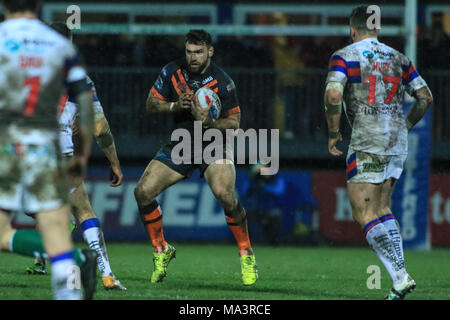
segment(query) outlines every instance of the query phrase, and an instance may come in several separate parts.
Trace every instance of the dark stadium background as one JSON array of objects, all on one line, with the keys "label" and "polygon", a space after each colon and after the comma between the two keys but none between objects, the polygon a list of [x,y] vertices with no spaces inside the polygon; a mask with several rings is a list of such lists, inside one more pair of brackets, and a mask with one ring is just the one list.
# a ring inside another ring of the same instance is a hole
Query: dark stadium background
[{"label": "dark stadium background", "polygon": [[[236,35],[214,35],[215,61],[235,80],[242,109],[242,129],[280,129],[280,173],[268,180],[259,179],[250,164],[237,165],[237,191],[247,210],[251,239],[259,268],[259,280],[251,287],[242,287],[236,243],[225,221],[223,213],[206,184],[197,174],[168,189],[158,199],[163,211],[163,226],[166,240],[177,248],[177,258],[169,265],[167,277],[162,284],[152,285],[149,280],[152,270],[152,247],[140,220],[133,192],[139,178],[148,163],[174,126],[170,117],[145,115],[145,99],[160,69],[168,62],[183,55],[183,35],[76,32],[74,38],[96,87],[114,136],[124,175],[123,185],[117,188],[109,188],[107,160],[98,147],[93,145],[86,182],[86,186],[94,210],[102,225],[112,269],[128,291],[106,291],[99,280],[94,300],[114,300],[114,307],[105,309],[116,311],[119,300],[143,300],[144,308],[163,311],[172,318],[180,318],[180,307],[191,306],[262,304],[271,306],[271,317],[278,319],[278,314],[305,311],[306,305],[322,312],[325,300],[353,300],[351,307],[366,300],[381,300],[392,286],[391,278],[353,220],[346,190],[345,157],[334,159],[327,152],[327,131],[323,109],[323,92],[329,57],[336,50],[350,43],[347,31],[338,36],[308,34],[284,37]],[[406,298],[413,300],[448,300],[450,296],[448,281],[450,237],[450,113],[450,0],[417,0],[417,52],[416,67],[430,87],[434,97],[434,104],[424,119],[410,133],[410,151],[404,172],[396,187],[392,211],[401,225],[408,271],[417,283],[417,290]],[[401,51],[407,50],[408,42],[404,35],[390,36],[383,35],[385,25],[403,26],[406,14],[397,8],[415,0],[339,0],[224,1],[144,0],[58,0],[44,2],[61,6],[46,22],[63,21],[67,18],[66,7],[73,4],[81,7],[81,24],[100,23],[107,27],[128,23],[127,9],[135,4],[158,4],[161,11],[168,5],[214,5],[218,25],[226,27],[232,20],[233,9],[238,5],[270,7],[273,12],[248,14],[245,21],[246,26],[268,26],[284,23],[288,26],[313,25],[321,21],[322,14],[332,14],[337,5],[344,8],[341,16],[331,16],[325,20],[327,26],[347,26],[350,9],[358,4],[375,4],[381,7],[381,41]],[[24,271],[32,262],[32,258],[0,252],[0,298],[11,307],[12,300],[20,300],[20,310],[32,310],[34,317],[37,308],[22,308],[26,300],[47,300],[53,297],[48,276],[30,276]],[[183,26],[210,24],[210,17],[196,14],[164,15],[155,10],[150,16],[144,11],[135,17],[138,24]],[[109,14],[83,11],[83,4],[98,4],[100,8],[115,8],[122,4],[123,13]],[[281,16],[274,13],[286,5],[317,9],[316,14],[288,12]],[[19,228],[35,228],[34,221],[23,214],[15,214],[13,224]],[[380,267],[381,288],[369,288],[372,267]],[[285,62],[275,57],[275,41],[286,41],[281,53],[292,54]],[[350,131],[344,116],[341,124],[344,140],[338,147],[346,152]],[[292,117],[284,117],[285,99],[291,93]],[[74,233],[76,247],[85,247],[79,227]],[[262,185],[280,191],[277,196],[261,192]],[[295,87],[283,91],[284,80]],[[92,308],[104,314],[105,308]],[[411,304],[405,304],[405,309],[412,311]],[[289,134],[289,125],[285,120],[293,120]],[[407,101],[405,111],[412,105]],[[317,306],[312,300],[321,300]]]},{"label": "dark stadium background", "polygon": [[[295,217],[290,216],[290,235],[296,232],[296,237],[284,237],[282,242],[296,241],[312,243],[364,243],[363,238],[352,219],[345,193],[345,158],[331,158],[327,150],[327,130],[323,108],[323,93],[328,61],[332,52],[350,43],[349,36],[284,36],[286,50],[293,53],[289,61],[278,61],[275,52],[276,36],[250,36],[214,35],[215,54],[213,61],[223,68],[235,81],[242,109],[241,129],[280,129],[280,176],[288,179],[291,193],[283,195],[289,199],[300,197],[303,202],[295,208]],[[172,118],[165,116],[149,116],[145,114],[145,99],[159,71],[166,63],[183,55],[183,35],[84,34],[75,32],[74,41],[81,52],[90,75],[97,87],[97,92],[112,130],[127,184],[119,194],[107,194],[107,161],[97,146],[93,146],[88,177],[94,209],[103,211],[106,238],[125,239],[146,238],[138,221],[130,222],[133,227],[120,229],[116,214],[125,210],[134,210],[131,192],[143,170],[173,128]],[[429,128],[426,133],[427,143],[418,142],[418,166],[423,175],[414,175],[412,195],[420,198],[418,205],[431,236],[433,245],[450,245],[450,194],[447,190],[450,183],[450,113],[448,108],[450,96],[447,85],[450,81],[450,40],[449,23],[450,1],[418,1],[417,8],[417,56],[416,67],[429,85],[434,97],[434,103],[429,113]],[[217,23],[225,26],[230,23],[233,6],[240,4],[274,6],[272,1],[168,1],[160,5],[214,4],[217,8]],[[146,16],[145,12],[136,17],[136,23],[181,25],[210,24],[210,18],[203,16],[172,16],[156,15]],[[82,12],[82,24],[96,22],[114,24],[127,23],[127,13],[108,14]],[[282,18],[287,25],[310,25],[317,22],[319,16],[286,12]],[[275,25],[282,22],[271,13],[247,15],[246,25]],[[404,15],[383,17],[383,5],[404,5],[405,1],[379,1],[375,3],[381,7],[382,25],[403,25]],[[287,128],[287,118],[283,114],[286,105],[283,81],[294,86],[291,91],[293,108],[289,117],[292,122],[291,128]],[[238,191],[243,193],[248,185],[251,165],[238,165]],[[405,38],[401,36],[383,36],[382,28],[380,40],[401,51],[405,51]],[[276,1],[276,6],[289,5],[326,6],[330,1]],[[193,204],[194,217],[200,212],[200,196],[205,183],[194,176],[193,182],[200,190]],[[350,130],[346,118],[342,117],[341,129],[345,140],[339,146],[345,151],[349,141]],[[69,4],[97,3],[111,8],[124,1],[76,1]],[[329,17],[327,25],[347,25],[347,17]],[[434,11],[428,24],[426,13],[432,6],[443,6],[442,11]],[[62,12],[53,14],[53,20],[64,20],[68,14]],[[401,198],[411,182],[403,183],[398,187]],[[356,1],[339,1],[339,5],[346,6],[351,10]],[[168,217],[168,235],[178,236],[178,232],[170,226]],[[111,197],[118,201],[115,208],[108,201]],[[331,228],[337,228],[338,234],[328,233]],[[375,1],[358,1],[357,3],[373,4]],[[314,220],[313,211],[318,215],[320,222]],[[404,205],[399,205],[399,211],[404,210]],[[137,4],[149,1],[132,1]]]}]

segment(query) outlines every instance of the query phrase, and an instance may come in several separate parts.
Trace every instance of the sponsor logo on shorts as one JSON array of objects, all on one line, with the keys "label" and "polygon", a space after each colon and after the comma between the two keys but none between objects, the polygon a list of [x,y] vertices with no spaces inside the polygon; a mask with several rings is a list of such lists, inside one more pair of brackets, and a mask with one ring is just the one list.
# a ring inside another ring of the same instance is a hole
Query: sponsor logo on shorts
[{"label": "sponsor logo on shorts", "polygon": [[379,163],[363,163],[363,172],[383,172],[384,170],[384,165]]}]

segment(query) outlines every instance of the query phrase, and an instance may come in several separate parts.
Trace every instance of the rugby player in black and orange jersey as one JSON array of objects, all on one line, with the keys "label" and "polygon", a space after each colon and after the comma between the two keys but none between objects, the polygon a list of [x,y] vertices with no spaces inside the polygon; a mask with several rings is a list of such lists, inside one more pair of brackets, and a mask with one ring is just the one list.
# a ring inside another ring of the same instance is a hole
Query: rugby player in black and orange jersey
[{"label": "rugby player in black and orange jersey", "polygon": [[[184,128],[193,133],[194,127],[194,121],[201,121],[203,128],[214,128],[224,131],[228,129],[238,129],[240,125],[240,108],[234,83],[230,77],[220,68],[211,61],[214,51],[210,34],[202,30],[192,30],[186,35],[185,46],[185,57],[167,64],[161,71],[149,93],[146,103],[147,112],[151,114],[158,114],[165,113],[173,115],[177,128]],[[216,198],[224,209],[226,220],[238,244],[241,264],[242,281],[244,285],[252,285],[258,277],[255,259],[249,238],[246,213],[236,196],[235,185],[235,170],[233,161],[229,154],[209,164],[202,160],[200,165],[194,160],[189,163],[174,164],[170,155],[175,142],[170,142],[164,145],[146,168],[135,189],[135,196],[142,221],[154,247],[153,259],[154,263],[154,269],[151,279],[153,283],[162,281],[165,276],[168,264],[175,256],[176,249],[164,240],[162,224],[162,211],[156,199],[159,194],[170,186],[185,178],[190,177],[195,170],[199,170],[201,175],[207,182]],[[210,110],[202,109],[193,102],[193,96],[196,90],[204,86],[208,87],[217,93],[221,101],[222,106],[220,118],[215,120],[208,116]]]}]

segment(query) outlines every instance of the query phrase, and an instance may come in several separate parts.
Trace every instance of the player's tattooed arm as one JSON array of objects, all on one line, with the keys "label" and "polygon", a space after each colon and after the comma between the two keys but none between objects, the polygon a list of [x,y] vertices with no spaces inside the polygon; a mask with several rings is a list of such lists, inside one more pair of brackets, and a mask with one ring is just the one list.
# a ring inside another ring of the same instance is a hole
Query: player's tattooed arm
[{"label": "player's tattooed arm", "polygon": [[86,91],[81,93],[76,96],[76,101],[79,107],[79,120],[79,131],[81,139],[82,149],[82,154],[87,157],[90,153],[91,144],[94,125],[94,114],[92,100],[92,95],[90,91]]},{"label": "player's tattooed arm", "polygon": [[176,112],[183,109],[191,109],[192,99],[193,92],[188,93],[184,93],[180,95],[178,101],[174,102],[169,102],[155,96],[151,92],[149,95],[146,102],[146,109],[149,114],[160,113],[167,113]]},{"label": "player's tattooed arm", "polygon": [[413,93],[413,95],[416,99],[416,100],[409,113],[406,119],[406,125],[409,132],[422,118],[432,103],[433,99],[432,95],[428,87],[424,86]]},{"label": "player's tattooed arm", "polygon": [[343,85],[339,83],[335,82],[328,83],[325,91],[324,98],[325,110],[329,136],[328,145],[329,152],[334,156],[338,156],[342,155],[342,152],[336,148],[337,142],[342,141],[342,137],[340,133],[339,127],[341,115],[342,103]]},{"label": "player's tattooed arm", "polygon": [[79,139],[78,139],[80,154],[72,157],[67,166],[69,176],[80,177],[84,175],[87,163],[90,153],[94,122],[94,114],[92,102],[92,94],[90,90],[87,90],[74,95],[79,109],[79,128],[78,133]]},{"label": "player's tattooed arm", "polygon": [[121,168],[120,163],[118,158],[113,136],[107,119],[103,116],[104,117],[98,117],[95,122],[95,128],[94,135],[97,143],[109,161],[110,163],[110,174],[114,176],[114,181],[110,181],[110,185],[114,187],[119,186],[122,182],[123,178],[123,174]]},{"label": "player's tattooed arm", "polygon": [[340,82],[328,82],[326,87],[324,99],[325,111],[327,115],[336,115],[341,113],[342,108],[342,104],[343,86]]},{"label": "player's tattooed arm", "polygon": [[333,137],[339,133],[339,127],[342,105],[342,98],[343,88],[342,84],[335,82],[329,82],[326,87],[324,98],[325,111],[328,124],[328,128],[330,137]]}]

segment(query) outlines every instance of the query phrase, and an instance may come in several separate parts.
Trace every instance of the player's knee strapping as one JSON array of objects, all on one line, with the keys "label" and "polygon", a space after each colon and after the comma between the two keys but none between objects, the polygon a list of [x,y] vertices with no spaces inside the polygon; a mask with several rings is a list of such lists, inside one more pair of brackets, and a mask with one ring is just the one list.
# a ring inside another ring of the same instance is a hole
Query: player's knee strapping
[{"label": "player's knee strapping", "polygon": [[153,200],[148,206],[139,207],[139,211],[142,223],[143,223],[146,230],[151,239],[153,247],[164,247],[167,245],[164,239],[162,228],[162,211],[157,201]]}]

